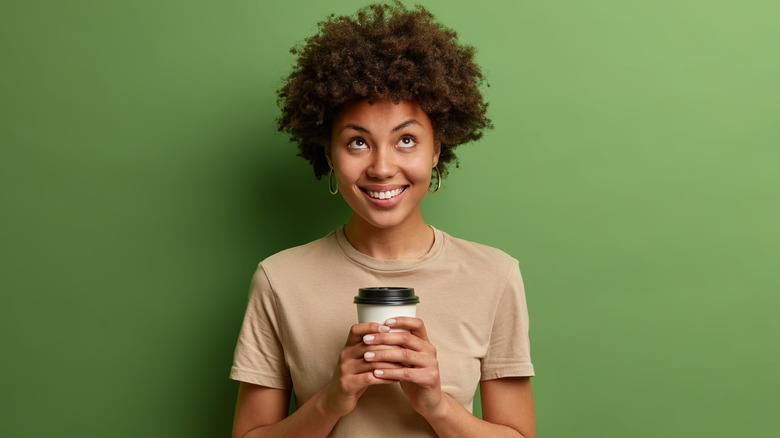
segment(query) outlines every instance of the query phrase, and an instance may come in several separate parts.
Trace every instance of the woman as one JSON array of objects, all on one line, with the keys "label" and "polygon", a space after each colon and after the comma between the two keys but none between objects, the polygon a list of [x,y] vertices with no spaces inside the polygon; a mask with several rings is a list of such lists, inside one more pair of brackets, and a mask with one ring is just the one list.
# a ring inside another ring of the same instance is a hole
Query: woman
[{"label": "woman", "polygon": [[[534,374],[529,354],[527,312],[518,262],[499,250],[455,238],[424,223],[419,206],[427,191],[436,192],[458,145],[479,138],[490,124],[479,88],[483,76],[473,61],[473,48],[459,45],[455,33],[437,24],[425,9],[407,10],[399,3],[363,7],[355,17],[330,17],[298,52],[298,61],[278,96],[282,112],[279,129],[289,133],[319,178],[328,174],[330,193],[340,192],[352,212],[346,225],[320,240],[273,255],[261,263],[253,279],[249,303],[237,347],[231,377],[240,382],[233,437],[292,436],[386,437],[471,436],[535,437],[530,377]],[[356,314],[352,298],[362,286],[410,286],[419,294],[418,318],[398,317],[383,322],[355,324]],[[481,381],[483,421],[471,414],[474,391]],[[288,417],[287,409],[292,389],[298,409]]]}]

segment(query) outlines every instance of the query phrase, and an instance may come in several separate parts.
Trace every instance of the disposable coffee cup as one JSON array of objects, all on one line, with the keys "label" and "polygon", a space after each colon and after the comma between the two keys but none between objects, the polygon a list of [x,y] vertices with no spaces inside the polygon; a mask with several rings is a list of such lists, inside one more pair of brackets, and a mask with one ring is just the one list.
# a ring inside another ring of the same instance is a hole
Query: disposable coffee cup
[{"label": "disposable coffee cup", "polygon": [[[358,319],[359,323],[370,322],[384,323],[388,319],[400,316],[412,317],[416,317],[416,306],[419,302],[419,297],[415,296],[413,288],[401,287],[369,287],[359,289],[359,294],[354,297],[354,302],[357,306]],[[407,330],[395,329],[393,331],[405,331]]]}]

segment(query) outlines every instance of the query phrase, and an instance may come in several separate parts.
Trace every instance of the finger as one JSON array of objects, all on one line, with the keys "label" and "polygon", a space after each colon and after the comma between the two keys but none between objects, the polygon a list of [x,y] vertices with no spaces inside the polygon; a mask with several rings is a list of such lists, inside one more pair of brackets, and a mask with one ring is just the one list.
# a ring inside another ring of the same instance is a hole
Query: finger
[{"label": "finger", "polygon": [[404,366],[403,364],[390,362],[380,361],[374,361],[370,362],[366,361],[362,361],[362,363],[356,364],[351,367],[349,374],[352,375],[360,375],[366,373],[372,373],[376,369],[386,369],[403,368]]},{"label": "finger", "polygon": [[388,369],[403,368],[404,366],[403,364],[395,362],[384,362],[380,361],[378,362],[372,361],[366,363],[366,371],[372,371],[376,369]]},{"label": "finger", "polygon": [[[413,367],[422,368],[437,365],[434,358],[432,358],[428,355],[406,348],[396,348],[396,349],[376,351],[369,351],[364,354],[365,361],[373,364],[386,363],[401,364],[406,367],[412,366]],[[382,368],[379,365],[374,368]]]},{"label": "finger", "polygon": [[364,343],[362,344],[363,348],[363,349],[361,353],[362,354],[367,351],[373,351],[389,349],[398,349],[403,348],[403,347],[396,345],[369,344]]},{"label": "finger", "polygon": [[345,392],[353,394],[364,390],[367,386],[381,384],[391,384],[397,382],[391,379],[384,379],[375,375],[375,370],[369,370],[359,374],[354,374],[342,379],[341,380],[341,387]]},{"label": "finger", "polygon": [[361,323],[352,325],[348,335],[346,345],[355,345],[361,342],[365,335],[373,333],[384,333],[389,332],[390,328],[380,323],[370,322],[372,323]]},{"label": "finger", "polygon": [[418,318],[406,317],[394,317],[385,321],[385,325],[393,329],[403,329],[408,331],[423,340],[428,340],[427,332],[422,320]]},{"label": "finger", "polygon": [[[367,385],[386,384],[392,384],[397,382],[397,380],[386,378],[381,377],[385,371],[383,370],[371,370],[371,371],[354,376],[360,380],[360,384],[367,386]],[[377,372],[379,373],[377,376]]]},{"label": "finger", "polygon": [[363,342],[367,345],[373,346],[380,345],[400,346],[406,348],[417,351],[426,351],[432,348],[431,344],[429,342],[425,341],[411,333],[407,332],[392,332],[388,333],[367,334],[363,338]]},{"label": "finger", "polygon": [[403,367],[402,364],[380,361],[368,362],[362,358],[348,358],[340,363],[338,373],[341,385],[348,392],[354,392],[372,383],[366,381],[367,376],[373,376],[373,371],[378,368],[386,369],[399,368]]},{"label": "finger", "polygon": [[[368,345],[362,342],[352,345],[346,345],[344,349],[341,352],[339,358],[339,363],[349,366],[354,363],[365,363],[364,358],[364,354],[368,351],[375,351],[389,349],[400,349],[404,347],[393,345]],[[354,365],[353,367],[349,369],[354,369]]]},{"label": "finger", "polygon": [[430,388],[436,386],[438,383],[438,376],[437,372],[415,368],[400,368],[398,369],[378,369],[374,370],[374,377],[394,382],[397,381],[406,381],[414,383],[424,388]]}]

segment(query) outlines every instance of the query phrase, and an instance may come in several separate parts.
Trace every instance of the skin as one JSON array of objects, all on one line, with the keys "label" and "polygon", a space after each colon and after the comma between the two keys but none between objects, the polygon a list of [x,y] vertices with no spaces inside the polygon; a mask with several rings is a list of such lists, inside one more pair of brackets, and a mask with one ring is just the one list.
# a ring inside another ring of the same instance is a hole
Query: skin
[{"label": "skin", "polygon": [[[530,378],[504,378],[480,382],[484,421],[477,418],[441,389],[436,349],[429,341],[423,320],[416,318],[397,317],[384,322],[355,324],[351,328],[330,382],[288,417],[289,392],[241,382],[232,437],[287,437],[291,436],[326,437],[341,417],[352,411],[369,385],[399,384],[415,410],[424,417],[440,437],[536,437]],[[378,259],[415,259],[427,254],[434,242],[433,230],[423,222],[419,205],[427,191],[432,169],[437,163],[440,150],[435,141],[430,120],[416,103],[380,101],[372,105],[364,100],[345,108],[333,122],[330,148],[325,153],[334,171],[340,192],[351,209],[351,216],[344,229],[350,244],[361,252]],[[394,196],[387,199],[373,199],[370,193],[384,192]],[[409,332],[390,332],[391,328],[405,329]]]},{"label": "skin", "polygon": [[[347,107],[334,120],[330,146],[326,154],[329,164],[334,170],[340,192],[351,209],[351,216],[344,230],[351,244],[358,250],[375,258],[384,259],[418,258],[429,251],[434,239],[432,229],[424,223],[420,210],[420,203],[427,192],[433,168],[438,162],[440,148],[435,144],[432,123],[420,106],[403,101],[397,105],[385,100],[370,104],[364,100]],[[378,200],[372,198],[366,192],[384,192],[402,188],[402,193],[390,199]]]}]

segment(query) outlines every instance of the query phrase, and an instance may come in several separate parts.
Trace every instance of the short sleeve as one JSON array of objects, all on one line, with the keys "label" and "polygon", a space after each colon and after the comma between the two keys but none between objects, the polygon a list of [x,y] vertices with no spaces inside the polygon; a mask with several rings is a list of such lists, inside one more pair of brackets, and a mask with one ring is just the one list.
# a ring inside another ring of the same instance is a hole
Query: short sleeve
[{"label": "short sleeve", "polygon": [[534,376],[534,371],[530,356],[529,320],[523,283],[519,267],[515,260],[509,275],[507,283],[498,302],[490,336],[489,346],[481,365],[481,380],[489,380],[508,377]]},{"label": "short sleeve", "polygon": [[233,364],[230,375],[231,379],[279,389],[290,389],[292,386],[289,369],[286,363],[280,333],[281,333],[276,298],[271,285],[261,264],[254,275],[251,285],[248,303],[235,351]]}]

